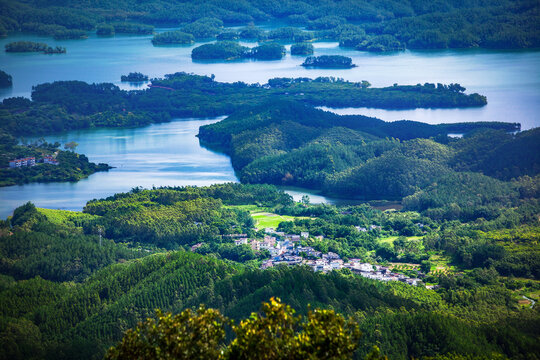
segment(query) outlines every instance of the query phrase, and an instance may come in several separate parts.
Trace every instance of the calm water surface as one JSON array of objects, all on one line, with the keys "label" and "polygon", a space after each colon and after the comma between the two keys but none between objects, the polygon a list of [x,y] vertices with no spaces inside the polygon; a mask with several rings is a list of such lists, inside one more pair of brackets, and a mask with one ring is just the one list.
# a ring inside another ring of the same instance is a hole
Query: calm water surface
[{"label": "calm water surface", "polygon": [[[216,80],[230,82],[238,81],[264,83],[272,77],[304,77],[333,76],[352,81],[367,80],[377,87],[398,84],[435,83],[459,83],[467,88],[467,92],[478,92],[488,97],[488,106],[476,109],[423,109],[400,111],[361,108],[327,109],[343,114],[361,114],[378,117],[388,121],[407,119],[433,123],[445,123],[467,121],[498,121],[521,122],[523,130],[540,126],[540,51],[502,52],[478,50],[448,51],[403,52],[388,54],[373,54],[342,49],[334,42],[315,42],[315,55],[340,54],[352,57],[358,67],[346,70],[306,69],[300,66],[304,58],[288,54],[284,59],[276,61],[260,61],[244,60],[227,63],[217,62],[193,63],[190,56],[193,46],[155,47],[150,43],[151,36],[119,36],[101,39],[92,34],[89,39],[57,41],[49,38],[19,34],[0,40],[0,48],[10,41],[24,40],[44,42],[52,46],[65,46],[68,54],[47,55],[34,53],[20,54],[0,52],[0,68],[13,76],[14,84],[12,89],[0,90],[0,99],[15,96],[30,96],[32,85],[59,80],[80,80],[88,82],[112,82],[128,90],[130,86],[119,82],[120,75],[136,71],[155,77],[180,71],[209,75],[214,73]],[[228,157],[200,147],[196,136],[199,126],[219,120],[190,119],[135,129],[105,129],[81,131],[46,137],[50,141],[75,141],[79,143],[78,152],[87,154],[91,161],[108,163],[116,168],[106,173],[99,173],[77,183],[32,184],[0,188],[0,217],[5,217],[17,206],[30,200],[39,206],[78,210],[89,200],[128,190],[136,186],[148,187],[170,185],[204,185],[237,180]],[[313,202],[328,202],[333,200],[311,193]],[[298,199],[304,192],[290,189],[291,194]],[[256,43],[242,43],[254,47]]]}]

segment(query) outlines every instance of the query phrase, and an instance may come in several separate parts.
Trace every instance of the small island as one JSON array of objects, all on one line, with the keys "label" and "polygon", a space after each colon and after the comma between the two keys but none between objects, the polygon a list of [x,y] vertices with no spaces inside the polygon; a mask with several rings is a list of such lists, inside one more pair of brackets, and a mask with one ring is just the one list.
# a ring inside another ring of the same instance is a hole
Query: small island
[{"label": "small island", "polygon": [[169,31],[154,35],[152,42],[153,45],[171,45],[175,44],[186,45],[192,44],[194,41],[194,36],[188,33],[180,31]]},{"label": "small island", "polygon": [[352,63],[352,59],[348,57],[337,55],[323,55],[321,56],[310,56],[306,58],[304,62],[301,66],[307,67],[322,68],[327,68],[346,69],[356,67],[356,65]]},{"label": "small island", "polygon": [[132,82],[130,83],[144,82],[149,80],[148,76],[138,72],[132,72],[127,75],[122,75],[121,77],[121,81],[124,82]]},{"label": "small island", "polygon": [[314,52],[314,46],[310,43],[302,42],[304,43],[296,43],[291,46],[291,55],[304,55],[302,56],[308,55],[312,55]]},{"label": "small island", "polygon": [[268,43],[264,43],[256,47],[251,50],[251,56],[256,59],[263,60],[278,60],[284,57],[286,53],[285,47],[277,43],[271,42]]},{"label": "small island", "polygon": [[44,43],[41,43],[29,41],[19,41],[15,42],[12,42],[5,45],[5,51],[14,53],[21,52],[41,52],[47,54],[55,54],[66,53],[66,48],[58,46],[53,48]]},{"label": "small island", "polygon": [[192,51],[192,59],[197,60],[233,60],[250,57],[251,51],[248,47],[242,46],[235,42],[231,41],[220,41],[210,44],[205,44],[195,48]]},{"label": "small island", "polygon": [[0,88],[8,88],[12,86],[12,76],[1,70],[0,71]]},{"label": "small island", "polygon": [[282,45],[275,43],[266,43],[251,49],[241,45],[233,41],[217,41],[219,42],[202,45],[193,49],[191,55],[193,60],[227,60],[225,61],[251,58],[263,60],[270,60],[281,59],[286,53],[285,49]]}]

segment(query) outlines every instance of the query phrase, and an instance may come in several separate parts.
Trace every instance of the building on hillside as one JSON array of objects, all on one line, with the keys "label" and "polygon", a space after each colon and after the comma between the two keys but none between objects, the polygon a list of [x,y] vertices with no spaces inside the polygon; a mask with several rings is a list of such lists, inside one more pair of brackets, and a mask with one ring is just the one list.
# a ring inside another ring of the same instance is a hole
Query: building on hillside
[{"label": "building on hillside", "polygon": [[236,246],[247,244],[248,244],[248,238],[242,238],[234,240]]},{"label": "building on hillside", "polygon": [[52,155],[48,155],[43,157],[43,163],[47,164],[58,165],[59,165],[59,161],[54,157]]},{"label": "building on hillside", "polygon": [[35,161],[35,157],[27,157],[25,158],[15,159],[9,161],[9,167],[11,168],[26,167],[30,167],[35,165],[36,163]]}]

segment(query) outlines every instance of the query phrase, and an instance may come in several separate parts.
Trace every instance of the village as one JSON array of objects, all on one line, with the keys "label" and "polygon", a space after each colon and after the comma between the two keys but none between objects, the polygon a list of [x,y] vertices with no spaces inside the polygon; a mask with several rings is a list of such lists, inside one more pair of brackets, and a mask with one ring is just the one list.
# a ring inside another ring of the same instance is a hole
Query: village
[{"label": "village", "polygon": [[[412,278],[402,274],[394,273],[387,267],[379,265],[363,262],[359,259],[349,259],[346,263],[337,253],[329,252],[324,254],[309,246],[302,246],[299,241],[309,239],[311,235],[307,232],[301,232],[300,235],[278,232],[271,228],[264,229],[265,235],[262,240],[253,239],[249,239],[246,234],[237,234],[225,235],[222,237],[233,239],[236,246],[247,245],[255,251],[267,250],[270,254],[270,258],[262,262],[261,269],[265,269],[280,265],[294,266],[299,265],[309,266],[314,271],[319,271],[325,273],[335,270],[348,269],[353,273],[360,276],[381,281],[398,281],[415,286],[423,284],[420,278]],[[324,236],[317,236],[313,239],[319,240],[323,240]]]}]

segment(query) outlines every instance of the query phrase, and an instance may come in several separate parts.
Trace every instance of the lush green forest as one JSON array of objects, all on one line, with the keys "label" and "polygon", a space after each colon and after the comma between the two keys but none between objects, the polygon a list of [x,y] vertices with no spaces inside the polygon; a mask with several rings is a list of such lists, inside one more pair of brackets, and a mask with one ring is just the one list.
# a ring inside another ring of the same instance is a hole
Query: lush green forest
[{"label": "lush green forest", "polygon": [[[383,109],[482,108],[489,99],[456,83],[397,84],[376,89],[366,80],[354,82],[334,77],[269,79],[267,83],[217,82],[214,77],[180,72],[153,79],[133,71],[120,81],[148,83],[139,89],[126,91],[113,84],[60,81],[33,86],[31,98],[11,97],[0,102],[0,186],[37,182],[76,181],[109,168],[75,152],[77,143],[49,144],[43,138],[28,144],[23,137],[102,127],[136,127],[183,118],[224,116],[224,120],[199,128],[200,145],[229,155],[239,182],[204,186],[138,188],[87,202],[82,211],[43,209],[28,202],[0,221],[0,359],[195,359],[417,359],[422,360],[539,359],[540,354],[540,128],[521,131],[520,121],[431,124],[405,120],[390,122],[359,115],[341,116],[318,108],[366,107]],[[90,36],[141,35],[161,51],[198,42],[192,51],[192,61],[280,60],[290,43],[292,55],[305,57],[305,67],[348,68],[356,66],[349,57],[314,54],[314,41],[339,43],[339,47],[374,52],[432,49],[540,49],[540,2],[536,0],[83,0],[0,0],[0,37],[21,32],[63,40],[83,41]],[[306,187],[315,193],[348,200],[346,205],[312,204],[307,194],[297,203],[282,188]],[[39,42],[6,42],[6,52],[64,53],[66,49]],[[10,160],[35,157],[36,165],[10,168]],[[16,79],[0,70],[0,87],[10,87]],[[252,47],[243,46],[245,40],[258,42]]]},{"label": "lush green forest", "polygon": [[[359,1],[303,1],[279,0],[268,2],[258,0],[234,1],[164,1],[156,0],[141,2],[132,0],[95,2],[66,0],[62,2],[35,0],[27,1],[1,0],[0,34],[5,35],[15,31],[30,31],[59,38],[83,38],[90,30],[99,29],[102,35],[111,35],[115,33],[151,34],[154,26],[178,27],[182,32],[192,34],[195,39],[214,38],[224,31],[224,26],[257,24],[275,20],[285,23],[286,27],[268,32],[250,29],[239,36],[261,39],[277,39],[298,42],[315,39],[331,39],[340,42],[344,46],[375,52],[400,50],[405,48],[418,49],[463,48],[479,47],[504,49],[509,48],[534,48],[540,46],[540,33],[537,26],[539,5],[536,0],[496,0],[434,1],[420,0],[400,2],[392,0],[376,1],[363,0]],[[103,24],[112,24],[114,28],[104,31]],[[305,27],[310,31],[302,31],[297,27]]]},{"label": "lush green forest", "polygon": [[[357,325],[363,336],[348,341],[355,358],[364,358],[376,344],[391,359],[424,358],[533,358],[538,352],[539,307],[520,306],[521,295],[539,299],[540,254],[538,250],[538,192],[523,194],[513,207],[501,207],[499,213],[476,220],[446,221],[411,211],[383,212],[366,205],[341,207],[294,203],[288,195],[269,185],[222,184],[209,187],[164,188],[151,190],[135,189],[127,193],[89,202],[83,212],[36,209],[31,203],[18,208],[10,218],[0,223],[0,338],[4,357],[15,359],[23,358],[88,359],[102,356],[109,347],[121,339],[125,331],[148,317],[154,318],[156,308],[175,313],[205,305],[218,311],[217,324],[221,324],[222,314],[233,320],[235,326],[272,297],[278,297],[309,320],[310,309],[330,309],[347,317],[352,331]],[[344,258],[352,257],[389,266],[406,273],[417,270],[400,270],[399,264],[422,263],[426,283],[439,285],[435,290],[393,282],[386,283],[359,277],[344,269],[325,274],[302,267],[280,267],[258,271],[259,259],[228,259],[227,252],[218,249],[234,246],[231,239],[221,235],[244,231],[257,238],[246,205],[299,217],[292,222],[282,222],[278,228],[291,233],[306,231],[314,235],[324,235],[324,240],[306,239],[302,242],[324,251],[336,251]],[[145,337],[122,344],[108,355],[116,358],[138,341],[141,347],[157,338]],[[214,246],[214,250],[201,255],[188,251],[191,245],[200,242]],[[175,331],[183,322],[173,324],[161,316],[159,324]],[[230,350],[241,351],[228,335],[221,341],[227,341]],[[329,324],[345,324],[332,314],[326,313]],[[375,230],[360,232],[355,227],[376,224]],[[247,344],[249,337],[242,338],[241,326],[233,331]],[[283,307],[290,319],[293,311]],[[187,327],[188,335],[198,328]]]},{"label": "lush green forest", "polygon": [[[301,186],[348,198],[373,199],[401,199],[408,196],[407,205],[410,209],[423,210],[427,207],[443,207],[452,204],[467,205],[510,204],[517,195],[517,186],[506,181],[524,176],[535,176],[539,173],[540,132],[535,129],[512,135],[505,132],[505,124],[487,123],[431,125],[406,121],[387,122],[361,116],[340,116],[297,103],[288,102],[279,104],[265,105],[238,112],[218,123],[201,127],[199,137],[207,144],[216,146],[229,154],[242,182]],[[447,137],[450,132],[465,133],[464,137],[458,140]],[[429,206],[423,206],[422,190],[428,192]],[[437,195],[429,191],[432,184],[437,188]],[[478,189],[469,200],[468,196],[474,188]],[[467,196],[461,196],[457,189],[463,189]]]},{"label": "lush green forest", "polygon": [[[0,186],[7,186],[32,182],[78,181],[91,175],[99,171],[106,171],[110,169],[108,165],[103,163],[97,164],[90,162],[85,155],[76,153],[72,150],[68,151],[60,150],[60,143],[51,144],[47,143],[43,140],[35,142],[31,144],[19,145],[17,140],[9,134],[0,132]],[[14,168],[9,168],[9,160],[34,157],[36,162],[36,166],[25,166]],[[52,156],[59,164],[37,163],[43,160],[44,156]]]},{"label": "lush green forest", "polygon": [[[368,81],[356,83],[330,77],[310,78],[278,78],[269,80],[268,84],[222,83],[216,81],[211,77],[183,73],[169,74],[161,79],[152,79],[150,88],[145,90],[124,91],[112,84],[89,84],[79,81],[62,81],[37,85],[33,88],[32,101],[24,98],[7,98],[0,104],[0,129],[15,136],[44,134],[69,130],[96,127],[127,127],[169,121],[174,117],[206,117],[228,115],[246,107],[281,100],[294,100],[314,106],[353,107],[365,106],[390,109],[427,108],[455,108],[484,106],[488,101],[484,96],[477,94],[464,94],[465,89],[457,84],[396,85],[384,88],[371,88]],[[400,135],[431,127],[425,124],[401,122]],[[264,58],[275,55],[275,43],[258,46],[258,56]],[[519,129],[519,124],[496,124],[492,126]],[[465,125],[475,129],[478,124]],[[387,125],[398,131],[397,125]],[[378,125],[383,122],[373,119]],[[456,125],[456,130],[465,126]]]}]

